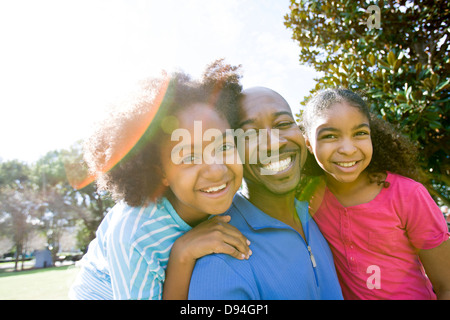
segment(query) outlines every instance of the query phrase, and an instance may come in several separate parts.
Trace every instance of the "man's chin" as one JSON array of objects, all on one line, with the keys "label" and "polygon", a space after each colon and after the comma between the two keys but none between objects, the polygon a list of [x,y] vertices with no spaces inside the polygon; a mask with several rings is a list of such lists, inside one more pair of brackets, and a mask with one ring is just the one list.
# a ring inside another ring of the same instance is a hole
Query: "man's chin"
[{"label": "man's chin", "polygon": [[264,184],[265,188],[275,195],[284,196],[282,195],[287,195],[296,191],[298,184],[297,182],[297,184],[293,185],[295,184],[283,185],[275,186],[271,184]]},{"label": "man's chin", "polygon": [[275,195],[285,195],[290,193],[295,192],[297,187],[300,182],[300,172],[291,177],[285,178],[283,182],[278,180],[272,175],[259,175],[257,176],[253,174],[251,178],[245,174],[244,175],[248,188],[252,188],[263,189]]}]

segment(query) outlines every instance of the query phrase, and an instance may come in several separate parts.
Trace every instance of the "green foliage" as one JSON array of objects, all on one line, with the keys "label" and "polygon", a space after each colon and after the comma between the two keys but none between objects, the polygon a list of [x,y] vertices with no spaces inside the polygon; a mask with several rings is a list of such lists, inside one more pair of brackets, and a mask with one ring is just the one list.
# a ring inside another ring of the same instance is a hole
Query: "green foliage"
[{"label": "green foliage", "polygon": [[81,189],[74,189],[68,179],[68,174],[77,177],[82,177],[86,174],[82,155],[81,144],[77,143],[72,146],[70,150],[51,151],[32,164],[23,163],[15,160],[0,163],[0,237],[7,237],[14,240],[15,249],[19,256],[26,247],[29,234],[34,230],[38,230],[46,236],[48,244],[55,256],[59,249],[59,241],[64,230],[76,226],[80,233],[77,238],[80,249],[85,249],[90,241],[95,237],[95,231],[106,213],[114,204],[113,200],[106,194],[101,194],[97,192],[95,184],[91,184]]},{"label": "green foliage", "polygon": [[13,160],[5,163],[0,163],[0,188],[8,187],[15,188],[22,188],[28,181],[30,177],[30,169],[26,163],[23,163],[17,160]]},{"label": "green foliage", "polygon": [[[324,76],[315,79],[317,83],[311,94],[321,89],[329,87],[345,87],[361,93],[367,98],[373,112],[388,121],[418,144],[420,148],[420,163],[427,187],[433,197],[449,205],[449,180],[450,168],[449,149],[450,81],[449,77],[450,65],[449,41],[450,37],[450,2],[441,0],[435,1],[303,1],[291,0],[290,13],[285,16],[285,25],[292,30],[294,40],[298,41],[300,48],[300,63],[312,66]],[[365,11],[371,4],[380,8],[380,28],[369,28],[368,19],[376,18]],[[299,104],[304,105],[310,96]],[[297,117],[301,117],[301,107]]]}]

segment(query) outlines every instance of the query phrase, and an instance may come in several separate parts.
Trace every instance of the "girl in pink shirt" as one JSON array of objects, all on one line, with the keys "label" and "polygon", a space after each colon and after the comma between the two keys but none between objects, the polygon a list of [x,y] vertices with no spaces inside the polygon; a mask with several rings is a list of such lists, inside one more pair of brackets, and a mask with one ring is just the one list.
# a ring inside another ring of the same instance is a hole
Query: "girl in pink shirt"
[{"label": "girl in pink shirt", "polygon": [[306,174],[310,176],[320,174],[321,178],[314,178],[323,187],[316,188],[311,202],[311,213],[331,246],[343,294],[345,299],[450,299],[450,245],[448,228],[442,213],[424,186],[418,182],[418,170],[415,164],[415,146],[396,132],[384,121],[372,115],[361,97],[347,89],[328,89],[318,93],[308,104],[303,113],[302,121],[307,147],[315,159],[310,157],[305,166]]}]

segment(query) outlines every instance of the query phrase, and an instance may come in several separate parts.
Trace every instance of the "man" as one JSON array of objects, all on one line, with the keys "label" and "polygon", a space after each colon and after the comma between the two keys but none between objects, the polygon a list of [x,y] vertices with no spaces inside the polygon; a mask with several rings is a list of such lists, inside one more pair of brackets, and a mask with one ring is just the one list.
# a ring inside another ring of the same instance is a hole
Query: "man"
[{"label": "man", "polygon": [[[190,284],[189,299],[237,299],[254,300],[297,299],[343,299],[336,273],[330,249],[315,223],[308,214],[308,204],[295,200],[295,192],[300,180],[300,173],[306,157],[306,149],[303,137],[294,119],[289,105],[279,94],[267,88],[255,87],[244,91],[240,104],[238,127],[245,132],[252,129],[265,137],[266,144],[256,143],[246,139],[245,154],[241,155],[244,169],[245,190],[235,196],[232,207],[226,213],[232,217],[230,223],[239,229],[251,242],[250,247],[253,253],[248,260],[243,261],[235,259],[223,254],[208,255],[198,260],[194,269]],[[269,163],[260,157],[261,154],[268,154]],[[257,152],[259,161],[250,161]]]}]

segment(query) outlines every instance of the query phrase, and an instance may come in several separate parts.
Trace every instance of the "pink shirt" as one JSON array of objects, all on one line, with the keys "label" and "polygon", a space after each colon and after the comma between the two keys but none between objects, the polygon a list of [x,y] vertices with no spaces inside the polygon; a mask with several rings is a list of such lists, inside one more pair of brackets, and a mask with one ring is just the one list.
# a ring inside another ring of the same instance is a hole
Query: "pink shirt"
[{"label": "pink shirt", "polygon": [[430,249],[438,246],[449,237],[448,228],[442,213],[423,185],[413,180],[389,172],[387,179],[391,186],[382,189],[375,199],[367,203],[344,208],[326,187],[322,202],[314,217],[316,222],[329,243],[334,256],[336,268],[344,297],[346,299],[436,299],[431,283],[425,274],[418,256],[418,249]]}]

